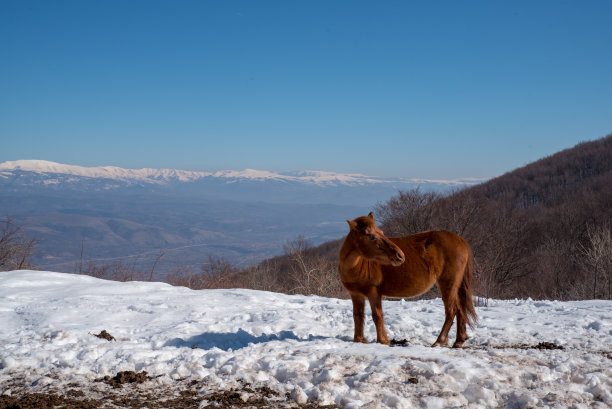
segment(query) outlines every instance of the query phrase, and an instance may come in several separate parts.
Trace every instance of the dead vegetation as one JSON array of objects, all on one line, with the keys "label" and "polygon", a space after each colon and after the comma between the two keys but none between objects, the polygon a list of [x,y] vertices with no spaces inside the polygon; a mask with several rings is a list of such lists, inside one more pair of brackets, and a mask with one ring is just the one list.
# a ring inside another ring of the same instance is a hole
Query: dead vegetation
[{"label": "dead vegetation", "polygon": [[32,256],[36,242],[34,239],[26,237],[22,227],[14,224],[11,218],[8,216],[0,220],[0,271],[7,271],[31,268],[30,259]]}]

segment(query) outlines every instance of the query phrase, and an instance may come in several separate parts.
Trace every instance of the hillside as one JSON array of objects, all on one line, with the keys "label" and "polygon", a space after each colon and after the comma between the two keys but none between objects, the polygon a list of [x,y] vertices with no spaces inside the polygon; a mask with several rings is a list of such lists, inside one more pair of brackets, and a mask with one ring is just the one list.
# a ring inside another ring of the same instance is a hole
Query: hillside
[{"label": "hillside", "polygon": [[473,194],[508,204],[518,208],[541,207],[552,208],[570,202],[585,195],[593,194],[594,199],[605,201],[612,206],[612,166],[612,134],[595,141],[581,143],[571,149],[567,149],[510,172],[469,189]]},{"label": "hillside", "polygon": [[477,272],[476,288],[481,295],[496,297],[521,297],[571,299],[598,298],[612,299],[612,134],[598,140],[584,143],[545,158],[479,185],[458,192],[447,197],[435,195],[419,195],[426,200],[420,202],[414,200],[415,193],[396,197],[377,207],[381,223],[390,233],[398,235],[415,233],[411,227],[417,226],[421,229],[445,229],[458,232],[466,237],[472,246],[476,260]]},{"label": "hillside", "polygon": [[[584,143],[537,161],[481,184],[446,195],[414,189],[405,190],[375,207],[375,216],[388,236],[400,236],[431,229],[443,229],[457,232],[467,238],[473,249],[476,260],[476,293],[485,297],[509,298],[520,297],[569,299],[601,298],[612,300],[612,134],[601,139]],[[344,293],[334,280],[340,239],[312,248],[308,248],[266,261],[242,274],[260,274],[272,266],[282,271],[271,278],[282,292],[297,288],[299,292],[337,296]],[[302,283],[308,272],[316,278],[307,289]],[[237,285],[249,279],[242,278],[232,283]],[[437,295],[435,288],[427,297]]]}]

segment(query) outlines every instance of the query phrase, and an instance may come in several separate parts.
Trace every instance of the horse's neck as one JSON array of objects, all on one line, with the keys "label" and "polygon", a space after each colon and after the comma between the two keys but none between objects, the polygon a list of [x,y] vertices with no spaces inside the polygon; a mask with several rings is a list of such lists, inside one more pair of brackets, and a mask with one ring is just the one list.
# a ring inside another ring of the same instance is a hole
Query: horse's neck
[{"label": "horse's neck", "polygon": [[380,269],[377,263],[371,262],[364,258],[354,246],[345,241],[341,249],[339,257],[340,265],[340,273],[341,279],[348,281],[352,279],[361,279],[368,278],[377,273]]}]

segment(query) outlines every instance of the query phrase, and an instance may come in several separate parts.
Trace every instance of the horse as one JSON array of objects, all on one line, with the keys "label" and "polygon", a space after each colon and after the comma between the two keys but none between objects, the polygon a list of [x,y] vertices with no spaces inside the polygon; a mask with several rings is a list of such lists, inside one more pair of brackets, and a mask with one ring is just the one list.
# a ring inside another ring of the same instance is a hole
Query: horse
[{"label": "horse", "polygon": [[445,315],[445,320],[440,333],[432,347],[445,346],[448,340],[448,333],[456,316],[457,324],[456,339],[452,347],[460,348],[467,339],[466,324],[473,328],[477,319],[472,298],[471,283],[473,279],[473,256],[470,246],[464,238],[452,232],[440,230],[427,231],[403,237],[387,238],[377,225],[371,212],[368,216],[359,217],[353,220],[348,220],[349,231],[340,250],[338,270],[341,283],[350,295],[353,304],[354,334],[354,342],[368,343],[363,334],[365,299],[369,301],[376,330],[378,343],[389,345],[389,340],[385,330],[382,306],[382,297],[413,297],[424,293],[437,283],[443,300]]}]

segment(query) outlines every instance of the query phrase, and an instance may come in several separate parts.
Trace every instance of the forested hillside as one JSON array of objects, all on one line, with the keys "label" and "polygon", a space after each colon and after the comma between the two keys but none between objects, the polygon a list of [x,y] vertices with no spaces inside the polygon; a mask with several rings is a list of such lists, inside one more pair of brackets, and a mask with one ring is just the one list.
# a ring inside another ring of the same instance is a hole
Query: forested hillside
[{"label": "forested hillside", "polygon": [[[592,200],[601,201],[610,198],[610,180],[612,168],[612,134],[604,138],[595,141],[582,143],[571,149],[565,150],[503,175],[469,189],[474,194],[503,203],[509,204],[516,208],[553,208],[573,201],[586,195]],[[598,206],[602,210],[606,206]]]},{"label": "forested hillside", "polygon": [[612,272],[612,135],[595,141],[583,143],[474,187],[443,197],[416,191],[402,192],[377,208],[378,217],[389,235],[401,235],[429,229],[448,229],[464,235],[472,245],[477,263],[477,294],[494,297],[524,297],[565,299],[612,298],[611,278]]},{"label": "forested hillside", "polygon": [[[388,236],[406,235],[429,229],[443,229],[456,232],[466,237],[472,246],[476,261],[476,294],[483,297],[505,298],[520,297],[547,298],[564,300],[599,298],[612,299],[612,134],[599,140],[583,143],[476,186],[447,195],[415,190],[403,191],[375,207],[375,217]],[[313,293],[330,296],[343,296],[336,274],[337,255],[341,239],[311,249],[302,238],[286,246],[286,255],[267,260],[246,270],[229,274],[204,274],[200,279],[213,275],[220,286],[243,286],[294,293]],[[211,280],[205,279],[199,283],[212,284]],[[435,289],[425,296],[437,295]]]}]

